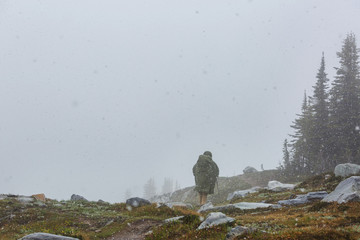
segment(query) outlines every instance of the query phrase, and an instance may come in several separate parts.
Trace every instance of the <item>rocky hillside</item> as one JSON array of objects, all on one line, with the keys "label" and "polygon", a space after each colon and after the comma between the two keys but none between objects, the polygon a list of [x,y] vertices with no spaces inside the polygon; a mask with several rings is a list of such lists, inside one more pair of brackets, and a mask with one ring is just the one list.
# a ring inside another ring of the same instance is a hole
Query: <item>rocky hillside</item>
[{"label": "rocky hillside", "polygon": [[[66,201],[59,201],[47,199],[40,195],[30,197],[13,195],[0,195],[0,239],[7,239],[37,240],[44,236],[48,236],[58,240],[81,239],[85,240],[152,239],[222,239],[283,240],[288,239],[301,240],[324,239],[344,239],[355,240],[360,238],[360,177],[338,176],[334,174],[321,174],[307,179],[296,185],[277,185],[273,188],[253,188],[249,191],[243,191],[231,200],[194,207],[184,204],[156,204],[140,198],[129,199],[126,203],[110,204],[102,201],[96,202],[90,202],[76,195],[72,195],[72,200]],[[276,172],[268,171],[267,179],[259,174],[243,175],[227,179],[222,179],[219,188],[239,190],[239,186],[246,188],[253,186],[265,186],[267,181],[276,179],[285,182],[284,180],[275,176]],[[179,191],[178,200],[190,198]],[[226,181],[229,185],[234,184],[237,186],[227,186]],[[190,190],[181,190],[186,193]]]},{"label": "rocky hillside", "polygon": [[[214,194],[208,196],[208,200],[215,204],[218,204],[222,202],[226,201],[228,195],[233,192],[238,190],[242,190],[257,186],[262,187],[267,186],[268,182],[272,180],[276,180],[282,182],[286,182],[295,183],[300,181],[300,177],[296,178],[292,177],[292,178],[287,177],[281,174],[280,170],[267,170],[259,172],[247,173],[241,175],[230,177],[218,177],[218,184],[215,188]],[[156,202],[180,202],[189,203],[193,205],[198,205],[199,201],[198,193],[193,190],[194,186],[181,189],[170,194],[166,194],[154,197],[149,201]]]}]

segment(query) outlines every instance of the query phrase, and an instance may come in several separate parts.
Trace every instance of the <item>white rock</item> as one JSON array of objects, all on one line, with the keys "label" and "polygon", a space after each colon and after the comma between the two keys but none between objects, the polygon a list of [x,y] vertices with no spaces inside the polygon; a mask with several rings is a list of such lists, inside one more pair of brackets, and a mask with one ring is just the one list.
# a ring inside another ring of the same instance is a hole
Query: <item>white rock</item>
[{"label": "white rock", "polygon": [[229,193],[227,199],[228,200],[232,200],[230,199],[241,197],[245,197],[247,194],[254,193],[260,190],[262,188],[260,187],[254,187],[249,189],[236,191],[232,193]]},{"label": "white rock", "polygon": [[346,179],[339,183],[339,184],[335,189],[335,190],[325,197],[322,201],[327,202],[332,202],[345,203],[351,201],[360,201],[360,176],[353,176]]},{"label": "white rock", "polygon": [[236,220],[235,219],[228,217],[224,214],[220,212],[211,212],[207,217],[205,221],[201,223],[199,227],[197,228],[198,230],[201,229],[207,228],[213,226],[229,223],[230,223]]},{"label": "white rock", "polygon": [[262,203],[246,202],[238,202],[240,203],[236,203],[232,205],[236,207],[236,208],[243,209],[250,209],[263,208],[272,207],[276,206],[274,204]]},{"label": "white rock", "polygon": [[278,181],[269,181],[268,184],[268,189],[274,191],[278,191],[293,190],[295,186],[295,184],[284,184]]},{"label": "white rock", "polygon": [[184,217],[185,216],[180,216],[176,217],[170,218],[164,220],[165,223],[168,223],[178,221]]},{"label": "white rock", "polygon": [[45,233],[35,233],[28,235],[18,240],[80,240],[77,238],[66,237],[64,236],[56,235]]},{"label": "white rock", "polygon": [[214,208],[213,204],[210,202],[205,203],[207,204],[202,205],[198,211],[199,213],[205,211],[209,210],[210,209]]},{"label": "white rock", "polygon": [[335,176],[347,177],[350,176],[360,174],[360,165],[350,163],[346,163],[344,164],[340,164],[336,166],[334,172]]}]

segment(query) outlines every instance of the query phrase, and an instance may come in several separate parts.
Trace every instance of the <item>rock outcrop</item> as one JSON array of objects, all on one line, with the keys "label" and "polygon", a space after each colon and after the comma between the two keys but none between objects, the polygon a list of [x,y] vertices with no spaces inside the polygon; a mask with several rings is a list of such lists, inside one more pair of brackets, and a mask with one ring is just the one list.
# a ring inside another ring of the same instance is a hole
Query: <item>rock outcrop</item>
[{"label": "rock outcrop", "polygon": [[354,201],[360,201],[360,176],[353,176],[346,179],[339,183],[335,190],[325,197],[322,201],[327,202],[333,202],[344,203]]},{"label": "rock outcrop", "polygon": [[347,177],[349,176],[356,175],[360,174],[360,165],[350,163],[346,163],[344,164],[340,164],[335,167],[334,172],[335,176]]}]

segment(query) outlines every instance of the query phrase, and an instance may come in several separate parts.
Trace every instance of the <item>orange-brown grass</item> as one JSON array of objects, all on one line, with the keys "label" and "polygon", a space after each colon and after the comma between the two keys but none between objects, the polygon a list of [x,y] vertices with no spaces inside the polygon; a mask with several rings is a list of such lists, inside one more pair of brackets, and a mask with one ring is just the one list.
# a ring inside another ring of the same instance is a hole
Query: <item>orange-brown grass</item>
[{"label": "orange-brown grass", "polygon": [[[310,205],[287,207],[274,211],[260,212],[235,216],[237,224],[250,227],[257,230],[253,233],[248,235],[246,239],[313,239],[358,239],[360,236],[360,202],[341,204],[334,203],[328,204],[314,203]],[[317,211],[310,210],[317,205],[321,205],[321,208]]]}]

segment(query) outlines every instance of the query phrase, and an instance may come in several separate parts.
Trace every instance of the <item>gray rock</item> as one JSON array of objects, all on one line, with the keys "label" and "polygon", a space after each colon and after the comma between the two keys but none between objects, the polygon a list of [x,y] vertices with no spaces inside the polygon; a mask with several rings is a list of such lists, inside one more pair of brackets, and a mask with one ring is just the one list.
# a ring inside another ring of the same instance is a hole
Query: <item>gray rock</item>
[{"label": "gray rock", "polygon": [[353,176],[346,179],[339,183],[339,184],[335,189],[335,190],[325,197],[322,201],[327,202],[333,202],[344,203],[354,201],[360,201],[360,176]]},{"label": "gray rock", "polygon": [[325,191],[321,191],[317,192],[310,192],[306,194],[298,195],[293,199],[284,200],[278,201],[278,204],[283,205],[294,205],[305,204],[315,200],[319,200],[324,198],[329,194]]},{"label": "gray rock", "polygon": [[224,214],[220,212],[211,212],[207,217],[205,221],[203,221],[197,229],[199,230],[202,229],[223,224],[231,223],[235,221],[235,219],[228,217]]},{"label": "gray rock", "polygon": [[254,173],[258,172],[254,167],[248,166],[242,171],[245,173]]},{"label": "gray rock", "polygon": [[70,200],[73,201],[87,201],[85,202],[89,201],[83,197],[79,195],[74,194],[72,195]]},{"label": "gray rock", "polygon": [[349,176],[356,175],[360,174],[360,165],[350,163],[346,163],[344,164],[340,164],[336,166],[334,172],[335,176],[347,177]]},{"label": "gray rock", "polygon": [[230,200],[234,198],[244,197],[249,194],[252,193],[254,193],[260,190],[262,188],[260,187],[254,187],[249,189],[236,191],[235,192],[228,194],[227,200]]},{"label": "gray rock", "polygon": [[284,184],[278,181],[269,181],[268,184],[268,189],[272,191],[279,192],[284,191],[293,190],[295,186],[294,184]]},{"label": "gray rock", "polygon": [[310,201],[315,200],[319,200],[324,198],[329,194],[325,191],[320,191],[316,192],[310,192],[306,194],[307,199]]},{"label": "gray rock", "polygon": [[35,233],[28,235],[22,238],[18,240],[79,240],[78,238],[74,238],[57,235],[50,234],[46,233]]},{"label": "gray rock", "polygon": [[241,236],[250,232],[252,232],[252,230],[246,227],[241,226],[237,226],[233,228],[227,233],[226,238],[226,240],[232,240],[237,237]]},{"label": "gray rock", "polygon": [[151,204],[150,201],[147,200],[142,198],[136,197],[132,198],[126,200],[126,205],[133,207],[139,207],[149,205]]},{"label": "gray rock", "polygon": [[199,213],[202,212],[206,211],[215,207],[213,205],[211,202],[207,202],[206,204],[202,205],[198,211]]}]

